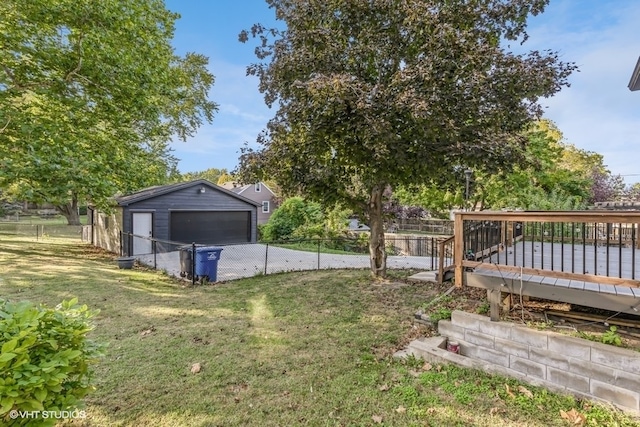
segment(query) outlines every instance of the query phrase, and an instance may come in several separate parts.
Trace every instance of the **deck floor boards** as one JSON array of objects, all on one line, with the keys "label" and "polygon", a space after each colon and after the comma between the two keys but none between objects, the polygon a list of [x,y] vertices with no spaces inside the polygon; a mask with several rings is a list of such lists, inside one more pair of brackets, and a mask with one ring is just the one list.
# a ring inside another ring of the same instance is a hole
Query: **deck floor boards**
[{"label": "deck floor boards", "polygon": [[600,275],[632,279],[640,279],[640,256],[634,256],[634,250],[630,247],[582,245],[577,244],[572,247],[570,243],[535,242],[535,243],[519,241],[498,256],[494,253],[483,260],[492,264],[518,266],[550,270]]},{"label": "deck floor boards", "polygon": [[584,285],[583,290],[596,292],[600,292],[600,287],[598,283],[588,282],[584,282]]},{"label": "deck floor boards", "polygon": [[584,281],[574,280],[570,280],[569,287],[571,288],[584,290],[585,288],[585,283]]},{"label": "deck floor boards", "polygon": [[640,280],[640,258],[630,246],[579,244],[540,242],[520,241],[500,252],[491,254],[483,261],[493,264],[497,271],[483,270],[482,274],[495,275],[506,280],[519,280],[560,287],[617,295],[630,296],[640,298],[640,288],[592,282],[584,282],[579,280],[559,279],[542,274],[537,275],[500,271],[499,265],[516,266],[543,270],[558,271],[635,280]]}]

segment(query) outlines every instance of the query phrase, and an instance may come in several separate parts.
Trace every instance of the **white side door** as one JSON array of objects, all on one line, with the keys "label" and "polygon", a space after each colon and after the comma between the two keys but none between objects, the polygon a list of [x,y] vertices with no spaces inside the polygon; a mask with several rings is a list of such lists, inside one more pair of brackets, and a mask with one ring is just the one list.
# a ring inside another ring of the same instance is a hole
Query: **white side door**
[{"label": "white side door", "polygon": [[[143,213],[133,213],[132,218],[132,228],[134,236],[142,236],[150,238],[152,237],[152,222],[153,214],[145,212]],[[133,237],[133,251],[132,255],[148,254],[152,253],[152,240],[140,237]]]}]

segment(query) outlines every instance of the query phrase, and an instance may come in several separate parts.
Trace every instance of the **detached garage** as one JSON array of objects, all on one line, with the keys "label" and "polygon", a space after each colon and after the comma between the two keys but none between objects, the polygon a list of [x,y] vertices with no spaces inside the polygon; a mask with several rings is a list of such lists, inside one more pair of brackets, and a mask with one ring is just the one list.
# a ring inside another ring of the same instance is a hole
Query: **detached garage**
[{"label": "detached garage", "polygon": [[[116,197],[115,213],[108,216],[98,211],[90,210],[90,223],[92,227],[92,243],[114,252],[121,252],[128,255],[148,254],[152,252],[152,241],[142,237],[152,237],[161,241],[159,246],[172,246],[169,250],[176,250],[169,242],[188,244],[193,243],[217,245],[226,244],[255,243],[257,238],[257,211],[259,204],[216,185],[206,180],[197,180],[188,182],[148,188],[129,195]],[[122,233],[131,233],[138,237],[129,242],[121,242]]]}]

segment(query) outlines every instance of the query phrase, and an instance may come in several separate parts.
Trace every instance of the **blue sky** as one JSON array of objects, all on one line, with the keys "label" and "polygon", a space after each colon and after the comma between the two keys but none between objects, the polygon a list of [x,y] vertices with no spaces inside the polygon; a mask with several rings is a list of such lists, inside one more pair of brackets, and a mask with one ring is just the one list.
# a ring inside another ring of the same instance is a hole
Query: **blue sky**
[{"label": "blue sky", "polygon": [[[630,92],[627,87],[631,74],[640,54],[640,36],[637,30],[640,19],[640,0],[552,0],[545,12],[529,21],[530,38],[523,47],[529,50],[551,49],[560,52],[563,60],[576,62],[580,70],[570,78],[571,86],[541,103],[546,107],[545,117],[553,120],[564,134],[565,141],[583,149],[600,153],[612,173],[622,175],[627,183],[640,182],[640,92]],[[176,142],[172,144],[181,172],[199,171],[214,167],[231,170],[236,167],[240,149],[246,141],[252,144],[274,112],[266,107],[257,87],[257,78],[246,76],[246,66],[255,61],[253,41],[243,44],[237,41],[238,33],[255,23],[272,24],[275,16],[263,0],[166,0],[167,8],[182,15],[176,24],[174,45],[179,55],[191,51],[209,56],[209,69],[217,78],[209,97],[221,106],[212,124],[203,126],[194,137],[185,142]]]}]

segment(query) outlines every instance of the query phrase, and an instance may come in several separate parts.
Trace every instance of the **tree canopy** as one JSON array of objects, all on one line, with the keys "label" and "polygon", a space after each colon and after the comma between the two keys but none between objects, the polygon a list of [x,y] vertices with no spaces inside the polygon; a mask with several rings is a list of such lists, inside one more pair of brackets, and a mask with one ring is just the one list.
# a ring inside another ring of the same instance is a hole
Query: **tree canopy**
[{"label": "tree canopy", "polygon": [[116,192],[127,192],[166,181],[171,173],[175,173],[176,160],[171,154],[168,144],[172,138],[186,139],[204,122],[210,122],[217,107],[206,96],[215,79],[207,70],[207,58],[193,52],[181,57],[175,54],[171,45],[175,21],[179,16],[167,10],[162,0],[38,0],[30,1],[6,0],[0,3],[0,105],[0,186],[22,200],[53,203],[72,223],[78,201],[86,201],[105,209]]},{"label": "tree canopy", "polygon": [[477,174],[474,180],[475,188],[473,201],[478,209],[493,209],[516,208],[534,210],[568,210],[584,208],[589,201],[590,169],[585,169],[585,164],[590,164],[594,167],[601,167],[602,156],[582,150],[564,142],[562,134],[552,121],[546,120],[534,122],[526,132],[528,142],[525,152],[525,161],[508,171],[501,171],[495,174]]},{"label": "tree canopy", "polygon": [[575,65],[562,62],[552,51],[515,54],[503,48],[503,40],[525,40],[526,17],[543,11],[547,0],[492,0],[488,1],[390,0],[267,0],[286,29],[270,29],[258,24],[240,34],[241,42],[253,37],[260,41],[256,51],[258,62],[249,66],[247,72],[257,76],[267,104],[278,108],[258,140],[262,145],[255,150],[247,148],[241,158],[240,173],[249,179],[265,174],[274,178],[285,191],[297,192],[324,202],[340,201],[363,215],[371,229],[370,246],[371,268],[374,275],[384,275],[386,271],[382,217],[383,193],[389,187],[428,181],[461,173],[466,167],[487,170],[516,164],[521,159],[526,141],[520,131],[541,114],[539,98],[553,95],[565,84]]},{"label": "tree canopy", "polygon": [[[506,208],[532,210],[570,210],[583,209],[596,202],[618,200],[622,198],[634,200],[632,188],[625,188],[620,177],[612,176],[604,164],[603,155],[578,148],[564,140],[562,133],[552,121],[544,119],[534,122],[524,133],[528,140],[522,162],[506,170],[496,169],[492,171],[474,170],[471,177],[470,206],[475,210],[492,209],[497,210]],[[433,182],[408,186],[401,186],[395,189],[393,196],[401,205],[417,205],[426,208],[435,216],[448,218],[450,210],[463,207],[465,179],[460,173],[457,180],[449,183]]]},{"label": "tree canopy", "polygon": [[210,168],[203,171],[188,172],[181,175],[181,181],[189,181],[199,179],[205,179],[215,184],[221,184],[220,179],[227,180],[226,176],[231,178],[228,180],[233,180],[227,169]]}]

